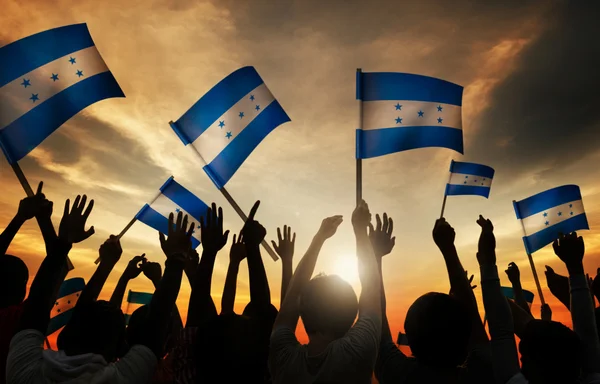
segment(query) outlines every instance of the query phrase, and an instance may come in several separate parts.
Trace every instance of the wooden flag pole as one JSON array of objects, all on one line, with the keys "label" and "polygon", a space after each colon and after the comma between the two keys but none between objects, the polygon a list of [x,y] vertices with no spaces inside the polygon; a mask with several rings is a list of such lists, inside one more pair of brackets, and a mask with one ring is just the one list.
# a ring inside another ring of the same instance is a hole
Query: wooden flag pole
[{"label": "wooden flag pole", "polygon": [[[356,203],[357,207],[362,200],[362,159],[357,156],[356,160]],[[360,84],[362,69],[357,67],[357,76],[358,100],[359,105],[358,112],[358,125],[357,129],[362,130],[363,112],[362,97],[361,93]],[[356,134],[356,144],[355,142],[356,147],[355,149],[356,155],[358,155],[358,134]]]}]

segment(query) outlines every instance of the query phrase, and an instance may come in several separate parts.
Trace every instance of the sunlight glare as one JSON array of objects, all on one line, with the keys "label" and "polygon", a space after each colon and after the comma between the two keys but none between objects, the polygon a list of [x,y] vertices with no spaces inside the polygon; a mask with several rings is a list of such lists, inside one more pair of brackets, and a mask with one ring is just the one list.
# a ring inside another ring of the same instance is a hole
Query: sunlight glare
[{"label": "sunlight glare", "polygon": [[358,284],[359,282],[358,269],[356,256],[352,255],[346,255],[338,257],[334,264],[332,273],[337,275],[352,285]]}]

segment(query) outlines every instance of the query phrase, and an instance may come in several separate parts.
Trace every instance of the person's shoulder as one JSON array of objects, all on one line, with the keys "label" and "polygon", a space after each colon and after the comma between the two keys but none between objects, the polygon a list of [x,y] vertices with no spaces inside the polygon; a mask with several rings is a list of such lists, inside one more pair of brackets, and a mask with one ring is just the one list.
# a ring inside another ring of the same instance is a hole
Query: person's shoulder
[{"label": "person's shoulder", "polygon": [[25,343],[31,343],[38,344],[41,346],[45,338],[44,334],[34,329],[26,329],[15,333],[11,340],[10,347],[11,349],[20,344]]},{"label": "person's shoulder", "polygon": [[158,360],[157,360],[156,356],[152,350],[145,345],[137,344],[138,345],[133,345],[125,355],[122,359],[139,359],[156,364]]},{"label": "person's shoulder", "polygon": [[523,376],[523,374],[519,372],[519,373],[512,377],[506,384],[527,384],[529,383],[527,379]]}]

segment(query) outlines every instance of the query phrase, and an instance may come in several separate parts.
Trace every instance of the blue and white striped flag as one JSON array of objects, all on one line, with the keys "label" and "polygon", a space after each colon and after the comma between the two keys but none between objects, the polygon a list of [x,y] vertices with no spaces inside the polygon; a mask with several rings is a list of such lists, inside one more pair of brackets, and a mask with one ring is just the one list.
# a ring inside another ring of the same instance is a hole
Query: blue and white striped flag
[{"label": "blue and white striped flag", "polygon": [[224,186],[250,154],[267,135],[278,126],[291,120],[266,86],[254,67],[244,67],[232,73],[216,85],[198,101],[178,120],[169,124],[185,145],[191,144],[205,161],[204,170],[219,190]]},{"label": "blue and white striped flag", "polygon": [[522,221],[525,234],[523,238],[527,253],[531,254],[557,239],[559,233],[567,234],[580,229],[590,229],[585,212],[579,187],[575,185],[565,185],[545,191],[520,201],[514,201],[513,203],[517,218]]},{"label": "blue and white striped flag", "polygon": [[479,164],[462,162],[455,162],[453,159],[450,166],[450,177],[446,187],[445,193],[447,196],[454,195],[478,195],[488,198],[490,192],[493,176],[494,178],[494,169],[488,166]]},{"label": "blue and white striped flag", "polygon": [[135,310],[145,305],[149,305],[152,299],[153,294],[144,292],[140,292],[129,290],[127,298],[127,306],[124,314],[125,316],[126,324],[128,324],[131,316]]},{"label": "blue and white striped flag", "polygon": [[136,219],[164,234],[168,234],[168,218],[170,213],[176,213],[183,212],[183,215],[188,215],[188,224],[195,223],[195,228],[192,237],[192,244],[195,249],[199,245],[201,240],[199,224],[201,216],[205,218],[208,207],[204,202],[174,180],[172,175],[163,185],[160,189],[160,194],[154,201],[149,204],[145,204],[143,208],[137,214]]},{"label": "blue and white striped flag", "polygon": [[362,127],[356,131],[356,158],[370,158],[412,149],[428,147],[444,147],[463,153],[462,119],[461,114],[463,87],[443,80],[414,74],[374,72],[370,73],[357,72],[357,99],[362,101]]},{"label": "blue and white striped flag", "polygon": [[25,156],[65,122],[81,110],[98,101],[114,97],[124,97],[123,92],[97,50],[85,24],[77,24],[49,30],[24,38],[0,48],[0,145],[10,164],[14,164]]},{"label": "blue and white striped flag", "polygon": [[59,291],[57,300],[51,311],[50,318],[50,322],[47,331],[47,336],[55,332],[67,324],[72,316],[73,310],[78,300],[81,293],[85,287],[85,282],[83,278],[78,277],[66,280],[62,283]]}]

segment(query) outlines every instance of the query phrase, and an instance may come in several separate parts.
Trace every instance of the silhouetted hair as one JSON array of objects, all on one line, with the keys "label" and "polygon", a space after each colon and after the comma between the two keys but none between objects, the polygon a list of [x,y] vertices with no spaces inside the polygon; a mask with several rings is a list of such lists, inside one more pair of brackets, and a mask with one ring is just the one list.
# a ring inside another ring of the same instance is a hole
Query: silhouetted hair
[{"label": "silhouetted hair", "polygon": [[144,338],[145,326],[147,317],[149,313],[149,307],[145,305],[138,308],[131,314],[126,331],[126,338],[127,342],[130,347],[137,344],[141,344],[141,343]]},{"label": "silhouetted hair", "polygon": [[6,255],[0,255],[0,308],[4,308],[22,303],[25,297],[27,284],[29,276],[28,269],[24,262],[19,258],[8,254]]},{"label": "silhouetted hair", "polygon": [[125,319],[121,310],[115,306],[106,301],[96,301],[91,303],[79,304],[74,310],[72,317],[59,336],[57,342],[58,348],[70,356],[88,353],[100,354],[109,362],[115,361],[122,351],[125,344]]},{"label": "silhouetted hair", "polygon": [[405,332],[413,355],[423,364],[440,369],[452,369],[464,363],[468,354],[468,345],[472,327],[472,319],[465,307],[456,299],[446,294],[431,292],[418,298],[409,308],[405,321]]},{"label": "silhouetted hair", "polygon": [[553,321],[531,320],[523,332],[519,346],[519,350],[521,354],[522,372],[531,384],[542,383],[562,383],[567,384],[576,383],[580,375],[581,370],[582,348],[581,342],[576,333],[561,323]]},{"label": "silhouetted hair", "polygon": [[351,285],[336,275],[327,275],[321,274],[310,280],[302,292],[300,297],[299,310],[304,326],[309,336],[319,332],[333,335],[336,338],[342,338],[352,326],[355,320],[358,310],[358,299]]}]

